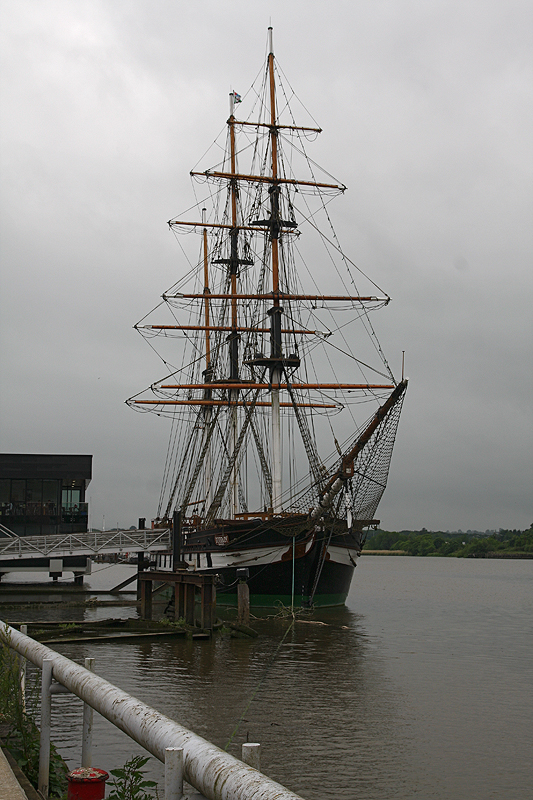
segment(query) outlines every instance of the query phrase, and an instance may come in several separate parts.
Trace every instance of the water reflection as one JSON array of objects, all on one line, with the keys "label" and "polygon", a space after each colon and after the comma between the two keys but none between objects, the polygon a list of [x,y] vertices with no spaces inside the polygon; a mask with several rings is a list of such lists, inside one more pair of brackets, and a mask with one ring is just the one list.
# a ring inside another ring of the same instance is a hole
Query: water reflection
[{"label": "water reflection", "polygon": [[[265,772],[307,798],[353,798],[363,787],[367,798],[400,796],[402,752],[408,739],[398,712],[398,694],[387,686],[381,659],[369,640],[361,619],[345,608],[323,614],[323,625],[298,622],[288,632],[289,620],[254,620],[254,626],[261,636],[254,640],[219,638],[212,641],[175,640],[134,644],[61,644],[57,649],[79,663],[88,654],[97,656],[97,673],[223,748],[235,734],[228,750],[238,756],[243,741],[259,741],[262,745],[262,764]],[[137,751],[124,737],[101,719],[98,726],[98,764],[107,770]],[[74,762],[79,756],[79,703],[69,698],[59,698],[56,708],[63,733],[55,737]],[[378,776],[373,769],[372,788],[365,779],[369,761],[381,763]]]}]

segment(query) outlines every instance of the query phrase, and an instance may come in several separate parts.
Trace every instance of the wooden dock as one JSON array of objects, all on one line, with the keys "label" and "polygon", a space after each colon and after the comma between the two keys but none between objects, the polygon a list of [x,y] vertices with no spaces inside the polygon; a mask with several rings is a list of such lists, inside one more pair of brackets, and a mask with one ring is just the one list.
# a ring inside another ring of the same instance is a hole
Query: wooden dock
[{"label": "wooden dock", "polygon": [[141,603],[141,619],[152,620],[152,602],[153,592],[152,585],[154,581],[174,586],[174,620],[183,619],[189,625],[194,625],[195,619],[196,595],[200,594],[200,626],[206,630],[212,630],[216,620],[216,576],[198,571],[178,570],[172,572],[154,570],[139,572],[138,577],[140,585]]},{"label": "wooden dock", "polygon": [[[165,638],[183,637],[187,635],[187,629],[170,625],[166,622],[131,619],[111,619],[87,621],[66,622],[53,622],[49,621],[25,623],[29,634],[36,640],[44,644],[56,644],[66,642],[129,642],[141,640],[151,640]],[[20,628],[20,624],[13,623],[13,627]]]}]

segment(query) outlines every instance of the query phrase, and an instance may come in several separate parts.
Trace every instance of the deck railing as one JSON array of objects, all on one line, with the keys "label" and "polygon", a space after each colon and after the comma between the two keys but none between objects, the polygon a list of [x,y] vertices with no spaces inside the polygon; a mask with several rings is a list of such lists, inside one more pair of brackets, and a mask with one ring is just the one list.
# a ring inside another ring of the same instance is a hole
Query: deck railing
[{"label": "deck railing", "polygon": [[[0,621],[0,640],[42,670],[42,714],[48,726],[48,734],[41,743],[41,760],[49,758],[49,711],[51,694],[61,690],[60,686],[82,699],[86,705],[98,712],[159,760],[165,764],[165,800],[178,800],[182,795],[183,777],[208,800],[303,800],[299,796],[272,780],[250,765],[241,761],[85,668]],[[46,797],[48,779],[40,770],[40,788]],[[84,728],[84,740],[86,745],[87,725],[85,721]],[[180,774],[180,759],[184,768]]]}]

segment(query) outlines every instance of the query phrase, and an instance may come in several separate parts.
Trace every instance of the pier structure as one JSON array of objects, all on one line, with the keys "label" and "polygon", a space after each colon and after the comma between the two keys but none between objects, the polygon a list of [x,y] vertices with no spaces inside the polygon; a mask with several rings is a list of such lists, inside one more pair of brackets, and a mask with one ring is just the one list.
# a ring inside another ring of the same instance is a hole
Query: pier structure
[{"label": "pier structure", "polygon": [[190,571],[179,569],[174,571],[153,570],[138,572],[138,578],[140,587],[141,615],[142,619],[152,619],[152,599],[154,592],[152,587],[154,582],[172,586],[174,590],[174,620],[184,619],[187,624],[194,625],[195,620],[196,590],[199,590],[200,598],[201,628],[211,630],[216,620],[216,576],[212,573],[207,574],[199,571]]},{"label": "pier structure", "polygon": [[[48,796],[48,764],[50,752],[50,711],[52,695],[59,692],[71,692],[84,701],[85,706],[98,712],[159,760],[165,764],[165,800],[182,800],[184,779],[200,793],[192,796],[196,800],[303,800],[299,796],[259,771],[259,749],[257,744],[249,744],[243,751],[243,761],[238,759],[95,674],[15,629],[0,620],[0,641],[34,664],[42,670],[41,733],[39,788],[44,799]],[[84,759],[90,761],[90,748],[85,740]],[[87,736],[88,727],[84,722],[82,735]]]},{"label": "pier structure", "polygon": [[0,524],[0,578],[5,573],[21,571],[30,572],[46,572],[53,577],[59,576],[65,571],[71,571],[80,579],[76,582],[83,581],[83,574],[90,574],[91,557],[102,554],[137,554],[139,564],[144,565],[144,554],[167,553],[172,549],[172,532],[170,528],[108,531],[91,531],[63,534],[55,534],[31,536],[20,536]]}]

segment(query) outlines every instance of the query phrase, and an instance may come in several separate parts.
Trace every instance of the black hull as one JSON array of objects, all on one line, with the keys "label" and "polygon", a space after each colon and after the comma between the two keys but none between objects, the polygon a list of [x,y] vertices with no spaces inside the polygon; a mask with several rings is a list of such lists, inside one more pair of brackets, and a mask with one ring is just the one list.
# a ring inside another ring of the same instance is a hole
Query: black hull
[{"label": "black hull", "polygon": [[179,549],[183,566],[219,575],[220,582],[217,586],[217,603],[223,605],[237,605],[237,584],[243,575],[236,572],[245,568],[248,572],[247,582],[250,590],[250,606],[255,607],[294,606],[299,607],[344,605],[348,594],[357,557],[362,547],[362,530],[348,527],[345,521],[330,521],[328,533],[321,525],[310,528],[306,515],[292,515],[279,519],[219,520],[216,527],[204,531],[189,524],[179,529]]},{"label": "black hull", "polygon": [[[249,572],[250,606],[255,607],[278,607],[283,606],[306,607],[322,607],[344,605],[348,594],[354,571],[354,565],[336,562],[331,557],[323,563],[318,581],[315,586],[317,570],[319,566],[320,548],[315,545],[306,555],[294,560],[294,571],[292,559],[266,564],[248,566]],[[217,587],[217,603],[221,605],[235,606],[237,602],[237,584],[236,567],[226,567],[216,570],[224,584]]]}]

